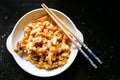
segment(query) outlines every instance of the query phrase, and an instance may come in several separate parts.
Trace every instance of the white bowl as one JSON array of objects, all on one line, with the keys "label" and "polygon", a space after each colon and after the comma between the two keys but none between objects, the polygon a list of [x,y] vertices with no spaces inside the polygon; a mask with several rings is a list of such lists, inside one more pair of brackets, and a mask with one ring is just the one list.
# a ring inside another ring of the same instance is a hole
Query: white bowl
[{"label": "white bowl", "polygon": [[[71,52],[69,57],[68,59],[68,63],[67,63],[61,68],[57,68],[49,71],[42,69],[38,69],[35,65],[28,61],[27,61],[23,58],[22,58],[18,55],[16,53],[13,49],[13,47],[23,36],[23,30],[26,25],[30,22],[31,22],[32,19],[36,19],[46,14],[48,14],[41,8],[37,9],[31,11],[27,13],[21,18],[19,20],[16,24],[13,30],[9,36],[6,42],[7,49],[8,49],[11,54],[14,58],[18,65],[25,71],[35,76],[42,77],[48,77],[57,75],[63,72],[64,71],[72,64],[76,57],[78,52],[78,48],[77,50],[73,44],[72,44],[71,48]],[[57,10],[53,9],[50,9],[59,17],[60,17],[63,22],[73,31],[80,37],[83,42],[83,36],[81,32],[79,32],[75,26],[75,25],[69,17],[68,17],[63,13]]]}]

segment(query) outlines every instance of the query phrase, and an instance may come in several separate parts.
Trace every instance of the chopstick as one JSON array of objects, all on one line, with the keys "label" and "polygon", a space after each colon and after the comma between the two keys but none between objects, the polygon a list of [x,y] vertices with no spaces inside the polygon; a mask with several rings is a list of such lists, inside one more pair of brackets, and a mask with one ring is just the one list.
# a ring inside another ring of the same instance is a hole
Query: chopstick
[{"label": "chopstick", "polygon": [[43,8],[49,15],[56,23],[61,29],[68,37],[73,43],[80,51],[86,58],[91,64],[94,68],[97,68],[97,65],[90,59],[86,53],[82,50],[81,45],[95,58],[101,65],[102,63],[102,61],[89,49],[86,44],[83,43],[80,38],[67,27],[59,17],[54,14],[54,12],[52,12],[43,2],[41,5]]}]

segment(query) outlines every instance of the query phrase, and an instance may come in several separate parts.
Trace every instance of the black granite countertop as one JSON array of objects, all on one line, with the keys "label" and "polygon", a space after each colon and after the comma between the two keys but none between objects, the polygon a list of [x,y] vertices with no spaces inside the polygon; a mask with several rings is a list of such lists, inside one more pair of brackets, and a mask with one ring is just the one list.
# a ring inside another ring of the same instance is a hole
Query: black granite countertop
[{"label": "black granite countertop", "polygon": [[[117,28],[114,24],[113,15],[113,6],[112,8],[113,3],[109,1],[108,3],[100,1],[93,2],[89,1],[89,2],[74,0],[0,0],[0,80],[65,80],[114,80],[120,80],[120,74],[119,76],[120,68],[119,70],[120,56],[120,50],[118,46],[120,45],[120,41],[118,37],[115,35],[118,35]],[[7,37],[8,37],[17,21],[27,12],[37,8],[41,8],[40,4],[44,2],[49,6],[49,7],[57,9],[61,11],[71,18],[70,19],[75,23],[75,24],[79,30],[83,33],[85,42],[93,51],[103,62],[103,64],[102,65],[96,64],[98,65],[98,69],[94,69],[81,53],[79,51],[75,60],[71,66],[64,72],[56,76],[47,78],[37,77],[29,74],[20,68],[17,64],[12,56],[9,52],[6,47],[6,41]]]}]

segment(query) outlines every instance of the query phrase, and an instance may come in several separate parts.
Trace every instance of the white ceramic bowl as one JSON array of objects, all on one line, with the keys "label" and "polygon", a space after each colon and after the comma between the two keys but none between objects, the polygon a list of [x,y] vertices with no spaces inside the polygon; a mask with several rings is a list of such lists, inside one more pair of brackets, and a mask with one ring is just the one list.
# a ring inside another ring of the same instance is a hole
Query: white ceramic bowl
[{"label": "white ceramic bowl", "polygon": [[[68,64],[67,62],[62,68],[58,68],[53,70],[48,71],[43,69],[39,69],[36,67],[35,66],[35,65],[28,61],[27,61],[23,58],[22,58],[18,55],[17,55],[13,49],[13,47],[23,36],[23,30],[26,25],[30,22],[31,22],[32,19],[36,19],[46,14],[48,14],[41,8],[37,9],[35,9],[27,13],[21,18],[19,20],[16,24],[13,30],[9,36],[6,42],[7,49],[8,49],[11,54],[14,58],[18,65],[25,71],[35,76],[42,77],[49,77],[57,75],[63,72],[64,71],[72,64],[76,57],[78,52],[78,48],[77,50],[73,44],[72,44],[71,48],[71,52],[68,60]],[[50,9],[60,18],[61,18],[62,21],[73,31],[80,37],[83,42],[83,37],[82,33],[77,30],[74,24],[69,17],[68,17],[63,13],[57,10],[53,9]]]}]

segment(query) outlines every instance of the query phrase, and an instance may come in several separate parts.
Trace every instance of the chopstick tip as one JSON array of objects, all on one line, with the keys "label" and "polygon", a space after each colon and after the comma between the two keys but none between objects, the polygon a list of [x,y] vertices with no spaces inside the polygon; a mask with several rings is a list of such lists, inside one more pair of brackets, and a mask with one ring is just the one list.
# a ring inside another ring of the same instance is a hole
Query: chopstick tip
[{"label": "chopstick tip", "polygon": [[46,4],[44,3],[42,3],[41,6]]},{"label": "chopstick tip", "polygon": [[95,65],[92,66],[96,69],[97,69],[97,66]]}]

